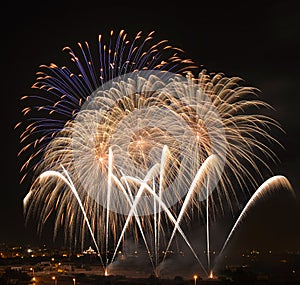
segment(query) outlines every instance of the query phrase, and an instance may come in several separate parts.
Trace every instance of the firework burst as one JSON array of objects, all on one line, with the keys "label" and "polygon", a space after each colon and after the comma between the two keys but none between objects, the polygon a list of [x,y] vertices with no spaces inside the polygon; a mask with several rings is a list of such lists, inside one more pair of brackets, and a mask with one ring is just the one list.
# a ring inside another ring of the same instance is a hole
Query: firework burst
[{"label": "firework burst", "polygon": [[[36,81],[32,87],[37,94],[23,97],[30,105],[22,110],[25,117],[21,139],[22,147],[20,154],[27,158],[21,170],[24,174],[22,181],[29,174],[34,174],[32,186],[24,201],[27,218],[32,215],[38,217],[40,231],[52,213],[56,213],[54,233],[63,226],[66,240],[75,246],[79,243],[84,247],[87,231],[92,235],[101,252],[107,250],[108,237],[112,237],[117,248],[126,231],[134,235],[137,241],[142,236],[148,249],[152,246],[149,240],[154,236],[154,249],[169,236],[167,224],[172,224],[173,236],[177,229],[186,238],[180,227],[181,219],[188,223],[194,211],[203,215],[203,208],[210,206],[214,217],[225,211],[225,204],[233,211],[239,200],[239,193],[248,191],[248,185],[257,186],[257,175],[262,178],[260,167],[269,168],[264,158],[277,159],[269,146],[275,141],[270,132],[273,127],[280,128],[275,120],[255,111],[261,108],[271,108],[268,104],[258,99],[256,88],[241,86],[241,78],[209,73],[202,69],[197,76],[192,73],[199,68],[189,59],[184,58],[182,50],[169,45],[167,41],[153,42],[153,32],[145,36],[139,32],[131,42],[123,30],[117,36],[112,31],[106,45],[100,35],[96,55],[87,42],[79,45],[78,55],[69,47],[65,48],[74,64],[73,68],[60,67],[53,63],[40,66]],[[38,104],[32,108],[32,100]]]}]

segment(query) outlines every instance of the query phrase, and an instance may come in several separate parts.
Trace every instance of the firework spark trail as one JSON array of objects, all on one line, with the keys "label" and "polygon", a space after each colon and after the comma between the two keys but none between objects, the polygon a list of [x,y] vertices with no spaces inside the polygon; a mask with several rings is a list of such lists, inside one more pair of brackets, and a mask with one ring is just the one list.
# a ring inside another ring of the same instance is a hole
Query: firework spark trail
[{"label": "firework spark trail", "polygon": [[255,192],[245,206],[242,211],[231,230],[218,256],[221,256],[232,236],[238,227],[244,219],[249,211],[250,210],[254,207],[257,201],[261,199],[267,194],[275,190],[280,190],[285,189],[289,191],[294,195],[294,191],[290,183],[287,178],[281,175],[277,175],[270,178],[263,183]]},{"label": "firework spark trail", "polygon": [[[200,185],[203,186],[203,180],[208,177],[207,176],[211,170],[212,164],[217,163],[217,157],[214,155],[210,155],[204,162],[199,169],[187,193],[185,197],[184,203],[182,205],[177,219],[175,224],[174,225],[173,231],[165,251],[164,260],[173,240],[175,234],[179,227],[184,214],[185,213],[188,206],[191,202],[192,201],[192,197],[195,193],[195,189]],[[209,185],[205,185],[205,189],[208,194],[209,191]]]},{"label": "firework spark trail", "polygon": [[[158,264],[158,263],[159,255],[158,257],[159,250],[157,242],[158,234],[157,216],[157,206],[155,197],[153,197],[153,215],[154,233],[154,246],[155,264],[155,268],[157,268]],[[152,187],[154,192],[156,193],[155,182],[153,177]],[[156,270],[155,271],[157,274]]]},{"label": "firework spark trail", "polygon": [[[207,253],[207,261],[208,271],[210,271],[210,233],[209,216],[209,191],[208,187],[209,183],[208,181],[206,188],[206,235]],[[209,181],[209,176],[208,179]]]},{"label": "firework spark trail", "polygon": [[112,164],[113,156],[111,148],[109,148],[108,167],[108,176],[107,191],[107,195],[106,214],[106,266],[107,268],[108,260],[108,255],[109,237],[109,220],[110,206],[111,190],[112,168]]},{"label": "firework spark trail", "polygon": [[[140,218],[135,208],[134,211],[134,216],[137,223],[145,245],[149,258],[150,261],[153,268],[153,271],[156,273],[157,264],[154,265],[153,260],[151,256],[151,252],[145,235],[144,230],[141,223]],[[133,209],[134,198],[130,189],[130,187],[128,181],[126,177],[122,172],[121,170],[122,177],[122,181],[123,179],[125,183],[129,193],[128,195],[126,194],[128,193],[124,192],[127,198],[128,197],[128,201],[131,209],[132,207]],[[117,181],[121,189],[125,189],[124,188],[121,182],[117,177],[112,174],[112,175],[116,182]]]},{"label": "firework spark trail", "polygon": [[[152,265],[154,271],[155,271],[155,267],[152,260],[149,247],[143,228],[138,214],[135,208],[134,210],[134,216],[135,220],[137,223],[141,234],[147,251],[149,256],[150,261]],[[117,184],[124,194],[128,203],[130,206],[132,209],[134,200],[132,195],[127,194],[127,193],[123,185],[119,179],[113,174],[111,174],[114,181]],[[131,193],[128,182],[125,176],[123,179],[125,182],[129,193],[131,194]],[[113,258],[111,262],[112,264],[113,260]]]},{"label": "firework spark trail", "polygon": [[[173,215],[165,204],[153,190],[147,183],[136,178],[127,176],[127,179],[129,179],[136,182],[141,184],[140,190],[142,191],[147,190],[157,201],[161,206],[162,208],[166,213],[168,217],[175,227],[177,221]],[[177,229],[180,234],[183,238],[185,242],[188,246],[196,259],[206,274],[208,274],[207,271],[203,265],[195,251],[191,245],[183,231],[179,225],[177,225]],[[136,196],[135,202],[137,202],[138,204],[138,200]],[[138,205],[133,205],[133,209],[134,208]],[[116,249],[115,252],[116,254]]]},{"label": "firework spark trail", "polygon": [[[144,182],[142,182],[140,187],[136,195],[133,203],[129,213],[127,217],[123,227],[117,243],[115,249],[111,262],[113,262],[115,258],[116,254],[121,242],[129,223],[134,215],[137,206],[146,186],[149,179],[153,179],[152,178],[155,172],[157,172],[159,165],[157,164],[152,167],[147,174],[144,180]],[[123,177],[122,176],[121,180],[126,179],[128,182],[128,179],[132,179],[131,177],[127,176]],[[140,182],[139,179],[138,182]]]},{"label": "firework spark trail", "polygon": [[[159,178],[159,193],[158,195],[160,200],[162,199],[163,187],[164,175],[165,169],[165,165],[167,161],[168,155],[169,154],[168,147],[165,145],[163,148],[161,159],[160,169]],[[156,228],[158,229],[156,231],[157,235],[156,248],[157,254],[156,254],[158,257],[158,253],[160,249],[160,240],[161,220],[161,205],[159,202],[158,207],[158,216]],[[156,202],[155,196],[154,199]],[[158,260],[157,263],[158,265]]]},{"label": "firework spark trail", "polygon": [[[56,177],[61,179],[68,185],[75,197],[79,205],[90,233],[94,244],[95,246],[102,265],[104,270],[105,268],[104,263],[101,256],[99,248],[97,243],[92,229],[90,223],[83,205],[76,189],[66,169],[62,166],[61,166],[66,176],[67,177],[63,176],[60,172],[50,170],[43,173],[39,176],[40,181],[49,177]],[[27,202],[27,198],[25,196],[24,203],[28,203]],[[26,204],[25,205],[26,208]]]}]

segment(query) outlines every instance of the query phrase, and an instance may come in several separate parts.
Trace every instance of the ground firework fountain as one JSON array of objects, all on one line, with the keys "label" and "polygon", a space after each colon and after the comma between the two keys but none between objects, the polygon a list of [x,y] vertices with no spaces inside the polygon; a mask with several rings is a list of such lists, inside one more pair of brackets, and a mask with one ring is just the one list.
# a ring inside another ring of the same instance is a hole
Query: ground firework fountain
[{"label": "ground firework fountain", "polygon": [[[233,227],[221,250],[220,256],[243,218],[263,194],[279,189],[292,189],[287,179],[281,175],[272,177],[259,186],[256,180],[263,179],[259,168],[269,169],[262,157],[273,159],[277,158],[270,148],[277,142],[270,133],[272,129],[279,127],[276,121],[254,110],[269,108],[268,104],[258,99],[255,88],[240,85],[240,78],[235,77],[229,78],[221,74],[211,75],[202,69],[196,77],[197,68],[190,59],[183,58],[183,51],[162,41],[153,44],[153,32],[144,37],[139,32],[131,42],[123,30],[117,36],[112,31],[106,45],[99,36],[97,57],[87,43],[79,45],[80,57],[70,48],[64,48],[70,54],[74,70],[52,64],[48,66],[42,65],[33,88],[37,93],[21,98],[29,102],[23,111],[26,120],[16,126],[24,128],[20,140],[24,145],[19,154],[28,157],[22,168],[23,178],[33,175],[31,187],[23,202],[26,218],[39,217],[38,231],[42,231],[44,225],[51,215],[55,215],[54,234],[63,226],[65,230],[65,240],[71,245],[84,247],[87,237],[91,237],[98,254],[105,275],[109,274],[109,267],[115,261],[118,250],[128,236],[133,237],[137,243],[142,240],[155,274],[159,275],[159,267],[178,236],[184,240],[201,271],[212,278],[214,265],[210,257],[211,220],[228,209],[234,211],[242,191],[251,185],[255,191]],[[185,225],[193,223],[193,213],[198,213],[203,220],[198,227],[204,227],[206,232],[206,261],[194,248],[185,231]],[[113,246],[113,256],[107,255]],[[32,102],[37,102],[38,106],[31,106]]]}]

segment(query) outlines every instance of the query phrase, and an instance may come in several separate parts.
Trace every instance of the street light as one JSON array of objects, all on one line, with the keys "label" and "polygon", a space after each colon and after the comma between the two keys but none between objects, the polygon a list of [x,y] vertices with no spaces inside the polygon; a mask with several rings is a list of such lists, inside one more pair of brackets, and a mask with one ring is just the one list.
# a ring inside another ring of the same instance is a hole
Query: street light
[{"label": "street light", "polygon": [[197,280],[198,276],[196,275],[192,276],[194,277],[194,285],[198,284],[197,283]]},{"label": "street light", "polygon": [[55,276],[52,276],[52,280],[54,280],[54,285],[57,285],[57,280]]},{"label": "street light", "polygon": [[32,271],[32,276],[34,277],[35,274],[33,266],[32,268],[31,266],[30,271]]},{"label": "street light", "polygon": [[73,285],[76,285],[76,279],[75,278],[71,279],[73,280]]}]

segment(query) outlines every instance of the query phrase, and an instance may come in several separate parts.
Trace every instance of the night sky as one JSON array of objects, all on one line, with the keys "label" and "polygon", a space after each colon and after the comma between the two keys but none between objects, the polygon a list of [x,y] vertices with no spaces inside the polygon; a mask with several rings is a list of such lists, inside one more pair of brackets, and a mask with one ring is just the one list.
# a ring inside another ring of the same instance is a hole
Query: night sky
[{"label": "night sky", "polygon": [[[28,190],[28,184],[19,184],[20,176],[19,171],[23,162],[16,156],[20,149],[19,140],[20,132],[13,129],[16,123],[22,120],[20,98],[24,95],[29,94],[39,65],[53,62],[59,64],[68,62],[68,54],[61,49],[66,46],[76,47],[77,42],[89,41],[90,45],[97,44],[98,34],[108,34],[111,29],[117,31],[124,29],[132,37],[141,30],[146,34],[154,29],[157,41],[167,39],[171,44],[184,50],[186,55],[199,65],[203,65],[209,72],[223,72],[226,76],[241,76],[249,86],[254,86],[261,90],[260,98],[273,106],[276,110],[271,116],[279,122],[287,134],[280,136],[280,140],[286,149],[277,152],[281,162],[273,168],[274,174],[281,174],[286,176],[293,186],[296,194],[300,195],[299,166],[300,150],[299,128],[300,116],[299,106],[300,100],[299,88],[300,76],[299,68],[300,36],[300,13],[297,7],[298,1],[276,1],[248,1],[247,5],[242,1],[238,4],[227,1],[198,1],[196,6],[190,1],[182,1],[178,4],[170,4],[171,8],[163,8],[157,3],[148,2],[140,6],[136,6],[125,1],[123,5],[102,5],[100,1],[91,2],[85,1],[70,3],[59,1],[40,1],[35,4],[22,3],[12,3],[1,7],[1,81],[1,143],[2,155],[1,163],[0,242],[29,242],[35,235],[32,229],[25,228],[22,213],[22,200]],[[252,246],[271,247],[281,249],[300,248],[300,199],[295,201],[284,195],[271,198],[257,208],[247,219],[235,241],[242,247]],[[232,225],[233,220],[228,219],[228,225]]]}]

